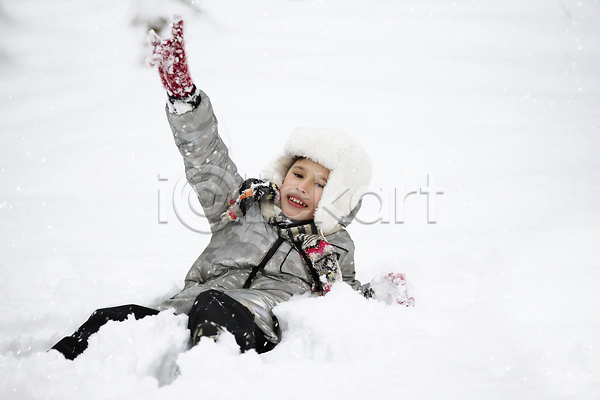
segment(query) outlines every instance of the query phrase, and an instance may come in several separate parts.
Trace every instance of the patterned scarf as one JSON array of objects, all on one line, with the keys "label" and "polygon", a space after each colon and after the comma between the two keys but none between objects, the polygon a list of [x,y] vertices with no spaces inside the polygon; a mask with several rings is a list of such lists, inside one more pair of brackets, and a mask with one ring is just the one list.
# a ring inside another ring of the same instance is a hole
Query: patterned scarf
[{"label": "patterned scarf", "polygon": [[241,185],[239,198],[231,200],[229,209],[222,214],[222,220],[226,222],[239,220],[255,202],[259,203],[262,215],[266,218],[268,223],[276,229],[279,236],[293,244],[298,250],[308,267],[313,281],[313,291],[322,295],[330,291],[331,287],[335,282],[342,281],[342,276],[333,247],[324,237],[319,236],[317,228],[313,221],[293,222],[282,213],[280,205],[281,199],[278,187],[272,182],[256,179],[248,179]]}]

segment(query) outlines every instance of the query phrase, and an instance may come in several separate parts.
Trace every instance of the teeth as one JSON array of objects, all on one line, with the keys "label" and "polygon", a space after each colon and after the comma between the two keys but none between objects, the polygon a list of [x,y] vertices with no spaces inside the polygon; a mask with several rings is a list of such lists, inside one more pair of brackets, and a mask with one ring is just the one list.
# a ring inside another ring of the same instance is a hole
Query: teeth
[{"label": "teeth", "polygon": [[306,207],[308,206],[296,198],[291,196],[289,197],[288,197],[291,201],[295,203],[304,206],[302,207]]}]

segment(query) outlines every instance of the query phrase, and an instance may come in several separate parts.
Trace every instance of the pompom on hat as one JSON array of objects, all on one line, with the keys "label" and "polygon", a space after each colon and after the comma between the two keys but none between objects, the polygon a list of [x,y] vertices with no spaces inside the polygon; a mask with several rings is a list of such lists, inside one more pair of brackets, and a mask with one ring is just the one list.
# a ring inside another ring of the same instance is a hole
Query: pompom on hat
[{"label": "pompom on hat", "polygon": [[263,177],[281,186],[284,178],[296,158],[301,157],[307,158],[330,170],[330,174],[314,216],[315,225],[325,234],[333,233],[351,222],[360,207],[360,191],[367,188],[370,182],[372,174],[372,165],[369,156],[358,142],[345,132],[333,129],[296,128],[290,135],[284,146],[282,155],[271,162],[263,172]]}]

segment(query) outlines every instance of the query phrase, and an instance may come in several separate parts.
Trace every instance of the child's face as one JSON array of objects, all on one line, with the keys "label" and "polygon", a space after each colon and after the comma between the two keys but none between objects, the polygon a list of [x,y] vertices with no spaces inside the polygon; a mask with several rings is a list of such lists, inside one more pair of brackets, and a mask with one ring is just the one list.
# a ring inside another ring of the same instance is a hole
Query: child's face
[{"label": "child's face", "polygon": [[282,184],[280,189],[281,195],[281,204],[283,213],[290,219],[300,221],[313,219],[315,210],[317,207],[321,198],[323,190],[329,176],[330,171],[319,164],[309,159],[304,158],[296,161],[287,173]]}]

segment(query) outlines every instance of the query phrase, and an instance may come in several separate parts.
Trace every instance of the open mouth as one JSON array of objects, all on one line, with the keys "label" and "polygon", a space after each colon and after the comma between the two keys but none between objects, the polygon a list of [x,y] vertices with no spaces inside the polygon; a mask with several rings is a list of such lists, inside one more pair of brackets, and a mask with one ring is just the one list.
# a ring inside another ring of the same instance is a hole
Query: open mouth
[{"label": "open mouth", "polygon": [[294,205],[295,205],[306,208],[309,206],[307,205],[298,198],[294,196],[289,196],[287,197],[289,201],[290,202]]}]

